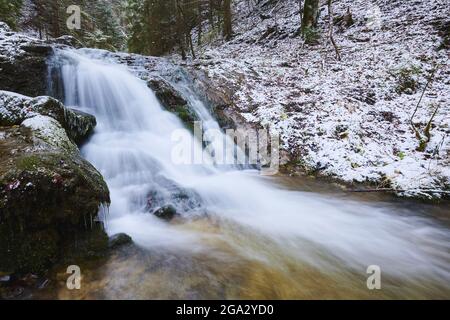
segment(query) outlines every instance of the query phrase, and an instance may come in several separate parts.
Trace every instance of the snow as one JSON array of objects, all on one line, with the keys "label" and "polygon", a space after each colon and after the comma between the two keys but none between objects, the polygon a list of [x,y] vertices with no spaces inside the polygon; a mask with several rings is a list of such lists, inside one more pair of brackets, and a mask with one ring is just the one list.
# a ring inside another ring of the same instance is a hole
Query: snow
[{"label": "snow", "polygon": [[18,57],[26,52],[20,48],[23,46],[33,43],[44,43],[41,41],[21,33],[12,32],[9,28],[5,23],[0,21],[0,61],[12,61]]},{"label": "snow", "polygon": [[9,123],[16,123],[22,119],[26,118],[32,115],[37,115],[29,106],[30,98],[13,92],[5,91],[0,90],[0,120],[5,120]]},{"label": "snow", "polygon": [[[326,6],[322,5],[319,27],[321,37],[318,45],[306,45],[301,37],[295,36],[299,26],[298,1],[282,0],[272,12],[272,18],[262,20],[257,12],[248,8],[248,1],[235,1],[235,38],[227,44],[220,40],[197,49],[200,58],[188,63],[189,67],[206,74],[214,86],[233,91],[234,108],[249,122],[256,122],[280,132],[283,148],[291,154],[292,160],[301,162],[306,170],[318,170],[322,174],[334,177],[346,182],[369,182],[381,187],[395,188],[400,195],[411,196],[423,195],[419,189],[442,190],[450,187],[450,106],[450,82],[449,55],[447,49],[436,50],[443,41],[433,23],[448,20],[448,4],[446,0],[395,1],[334,0],[334,17],[342,16],[350,7],[355,24],[351,27],[335,26],[334,36],[342,56],[342,61],[336,61],[334,49],[327,37],[328,17]],[[423,130],[435,109],[439,108],[433,123],[430,140],[424,153],[417,151],[419,143],[410,124],[410,119],[431,73],[437,64],[438,67],[432,83],[427,90],[413,122]],[[417,89],[398,92],[402,73],[417,83]],[[262,35],[276,24],[279,32],[262,39]],[[274,7],[267,6],[258,8],[267,15]],[[430,193],[429,197],[439,197],[439,193]]]},{"label": "snow", "polygon": [[41,145],[42,141],[56,149],[61,149],[65,150],[69,152],[76,152],[78,151],[77,147],[71,142],[67,135],[65,130],[63,129],[58,121],[50,117],[41,115],[38,115],[31,118],[24,120],[21,125],[25,127],[30,128],[35,136],[39,139],[34,142]]},{"label": "snow", "polygon": [[25,119],[39,115],[39,111],[41,107],[47,103],[52,98],[47,96],[42,96],[33,98],[26,96],[13,92],[0,90],[0,121],[4,122],[11,124],[19,124]]}]

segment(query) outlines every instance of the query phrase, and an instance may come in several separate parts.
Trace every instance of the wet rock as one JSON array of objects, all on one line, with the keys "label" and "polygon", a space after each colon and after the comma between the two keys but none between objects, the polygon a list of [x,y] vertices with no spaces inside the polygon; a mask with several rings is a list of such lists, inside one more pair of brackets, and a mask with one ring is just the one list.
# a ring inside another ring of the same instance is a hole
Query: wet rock
[{"label": "wet rock", "polygon": [[114,235],[109,239],[109,243],[108,245],[110,249],[116,249],[120,247],[128,245],[133,243],[133,241],[131,237],[126,234],[122,233]]},{"label": "wet rock", "polygon": [[177,115],[188,127],[193,128],[193,122],[199,120],[195,113],[190,107],[189,104],[181,95],[170,83],[165,80],[161,78],[152,78],[147,83],[149,88],[153,90],[158,99],[165,108],[169,111]]},{"label": "wet rock", "polygon": [[191,215],[201,215],[205,214],[201,197],[194,191],[180,186],[177,183],[162,176],[154,176],[155,188],[148,194],[147,201],[147,211],[154,214],[158,209],[173,206],[176,212]]},{"label": "wet rock", "polygon": [[52,47],[48,45],[44,44],[33,44],[29,45],[24,45],[19,48],[28,53],[49,56],[53,51]]},{"label": "wet rock", "polygon": [[161,78],[157,78],[148,80],[148,85],[155,93],[155,94],[165,107],[170,108],[175,106],[186,105],[188,104],[186,100],[180,95],[170,83],[165,80]]},{"label": "wet rock", "polygon": [[49,41],[50,44],[54,44],[68,46],[76,48],[80,48],[85,46],[79,41],[79,40],[72,36],[68,35],[64,35],[58,38],[54,39],[53,39]]},{"label": "wet rock", "polygon": [[174,206],[170,205],[166,206],[165,206],[155,211],[153,214],[157,217],[164,220],[169,221],[173,220],[178,214]]},{"label": "wet rock", "polygon": [[189,79],[192,84],[195,91],[205,101],[207,106],[210,106],[210,111],[214,116],[222,129],[234,129],[238,128],[250,130],[255,129],[259,129],[262,127],[255,123],[249,123],[241,114],[242,111],[236,108],[233,98],[235,91],[227,85],[220,87],[216,87],[212,86],[211,80],[202,72],[192,69],[189,70]]},{"label": "wet rock", "polygon": [[99,207],[102,203],[109,203],[109,192],[107,186],[99,172],[81,156],[77,147],[69,138],[59,122],[48,116],[37,115],[24,121],[21,126],[6,127],[0,128],[0,270],[8,270],[14,272],[43,272],[68,252],[67,248],[74,243],[84,243],[81,239],[88,238],[86,246],[77,249],[93,252],[107,246],[107,236],[101,227],[97,228],[98,232],[93,232]]},{"label": "wet rock", "polygon": [[[47,90],[47,59],[52,53],[52,47],[39,42],[29,42],[19,47],[16,46],[17,40],[12,38],[11,43],[15,50],[11,50],[8,47],[0,48],[0,68],[1,72],[0,83],[0,89],[16,92],[30,96],[37,96],[45,94]],[[10,52],[18,52],[12,56],[7,54]],[[6,55],[2,55],[4,49]]]}]

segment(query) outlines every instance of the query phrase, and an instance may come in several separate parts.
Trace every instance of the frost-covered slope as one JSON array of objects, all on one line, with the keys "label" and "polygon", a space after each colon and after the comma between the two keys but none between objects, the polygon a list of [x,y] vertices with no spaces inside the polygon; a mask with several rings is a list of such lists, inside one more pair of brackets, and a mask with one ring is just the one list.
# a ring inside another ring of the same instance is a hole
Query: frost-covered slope
[{"label": "frost-covered slope", "polygon": [[[337,22],[335,28],[335,38],[342,56],[342,61],[337,61],[333,47],[327,37],[328,15],[326,6],[322,3],[319,24],[320,38],[317,45],[306,45],[298,33],[299,20],[297,0],[281,0],[275,6],[264,1],[253,9],[248,7],[249,1],[235,1],[235,38],[229,43],[218,42],[202,47],[199,59],[191,63],[191,67],[204,71],[215,85],[231,93],[235,109],[249,121],[259,123],[281,133],[283,146],[292,156],[293,161],[306,170],[317,170],[321,173],[349,182],[373,182],[379,187],[393,187],[404,195],[424,195],[420,190],[448,190],[450,183],[450,78],[448,42],[444,44],[443,37],[449,28],[449,3],[445,0],[394,1],[334,0],[334,17],[342,17],[350,7],[354,23],[351,27]],[[418,129],[422,131],[437,108],[437,113],[432,123],[431,138],[424,152],[418,152],[419,142],[409,121],[434,68],[437,70],[413,120]],[[428,195],[439,197],[443,194],[426,191]]]}]

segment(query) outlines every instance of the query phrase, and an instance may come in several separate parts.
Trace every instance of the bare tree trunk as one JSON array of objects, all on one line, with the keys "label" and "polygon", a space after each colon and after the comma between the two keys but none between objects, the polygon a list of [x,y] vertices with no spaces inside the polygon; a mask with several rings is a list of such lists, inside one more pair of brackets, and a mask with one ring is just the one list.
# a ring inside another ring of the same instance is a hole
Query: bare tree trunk
[{"label": "bare tree trunk", "polygon": [[303,11],[303,2],[302,0],[298,0],[299,6],[299,12],[300,22],[300,26],[302,25]]},{"label": "bare tree trunk", "polygon": [[315,28],[317,25],[318,16],[319,0],[305,0],[303,11],[303,16],[301,28],[303,33],[304,33],[306,29],[311,28]]},{"label": "bare tree trunk", "polygon": [[209,8],[208,17],[211,28],[212,29],[214,29],[214,5],[213,0],[209,0]]},{"label": "bare tree trunk", "polygon": [[231,40],[232,34],[232,23],[231,4],[231,0],[224,0],[223,4],[224,22],[223,36],[224,35],[226,41],[227,41]]},{"label": "bare tree trunk", "polygon": [[198,30],[197,35],[197,45],[200,46],[201,46],[202,41],[201,36],[202,38],[202,12],[202,2],[200,1],[198,1],[198,21],[197,26]]},{"label": "bare tree trunk", "polygon": [[189,32],[186,32],[186,41],[190,47],[191,51],[192,58],[195,59],[196,59],[196,57],[195,53],[192,39],[191,32],[187,31]]},{"label": "bare tree trunk", "polygon": [[177,28],[176,35],[182,58],[182,60],[186,60],[187,58],[185,49],[184,45],[183,30],[182,11],[181,6],[179,0],[176,0],[176,22]]},{"label": "bare tree trunk", "polygon": [[54,1],[53,5],[54,17],[52,29],[54,29],[52,31],[53,35],[52,36],[56,38],[61,36],[60,23],[60,15],[59,17],[60,11],[60,6],[59,1]]}]

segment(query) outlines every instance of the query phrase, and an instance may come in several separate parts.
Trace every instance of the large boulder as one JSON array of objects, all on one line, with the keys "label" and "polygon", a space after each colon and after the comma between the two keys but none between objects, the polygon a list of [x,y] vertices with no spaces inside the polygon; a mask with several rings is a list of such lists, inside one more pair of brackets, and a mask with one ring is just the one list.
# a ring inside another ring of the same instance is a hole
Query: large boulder
[{"label": "large boulder", "polygon": [[52,54],[53,50],[51,45],[44,42],[27,36],[22,34],[11,32],[3,23],[0,27],[0,88],[6,90],[12,91],[31,96],[37,96],[46,94],[47,90],[47,58]]},{"label": "large boulder", "polygon": [[[68,124],[68,117],[61,117],[59,112],[65,107],[50,98],[33,99],[9,93],[10,99],[0,99],[0,106],[3,124],[9,125],[0,127],[0,272],[43,272],[52,264],[76,249],[85,250],[90,254],[108,248],[108,239],[100,223],[96,222],[100,206],[108,204],[110,200],[108,188],[101,175],[93,166],[81,157],[79,150],[75,143],[76,133],[83,132],[83,128],[76,128],[76,121]],[[15,110],[13,117],[6,117],[7,110]],[[44,107],[50,102],[56,109]],[[32,101],[46,102],[37,106]],[[8,106],[1,102],[8,100]]]},{"label": "large boulder", "polygon": [[8,126],[19,125],[25,120],[40,115],[48,116],[58,121],[66,131],[70,139],[79,144],[85,140],[93,131],[96,125],[96,121],[95,117],[77,110],[66,108],[62,103],[55,99],[47,96],[32,98],[6,91],[0,91],[0,126]]}]

